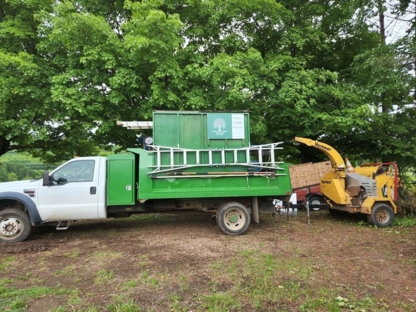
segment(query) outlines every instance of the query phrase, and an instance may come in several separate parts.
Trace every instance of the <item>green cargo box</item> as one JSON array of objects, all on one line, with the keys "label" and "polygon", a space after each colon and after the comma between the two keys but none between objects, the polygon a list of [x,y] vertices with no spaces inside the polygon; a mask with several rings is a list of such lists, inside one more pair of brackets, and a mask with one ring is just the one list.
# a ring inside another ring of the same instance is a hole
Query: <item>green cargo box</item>
[{"label": "green cargo box", "polygon": [[179,148],[201,149],[218,148],[233,148],[246,147],[250,145],[250,139],[249,116],[248,112],[205,112],[183,111],[155,111],[153,114],[153,137],[154,145]]},{"label": "green cargo box", "polygon": [[[131,193],[125,188],[133,184],[136,199],[142,202],[152,199],[176,199],[234,197],[278,197],[291,195],[291,186],[287,164],[278,161],[275,157],[275,151],[280,143],[274,143],[254,146],[250,145],[249,113],[243,112],[202,112],[154,111],[153,116],[153,140],[152,151],[136,148],[127,149],[136,155],[134,159],[124,156],[119,159],[124,164],[116,165],[111,163],[118,160],[109,158],[109,176],[121,175],[109,186],[107,199],[109,206],[131,202]],[[132,166],[136,167],[135,174],[128,173]]]},{"label": "green cargo box", "polygon": [[[225,157],[225,163],[229,163],[234,160],[233,150],[239,148],[246,148],[250,146],[250,141],[249,114],[245,112],[232,112],[228,113],[220,112],[195,112],[185,111],[181,112],[173,111],[155,111],[153,114],[153,135],[154,145],[159,147],[158,150],[161,151],[159,159],[157,153],[154,154],[153,164],[159,164],[163,166],[170,166],[172,161],[176,164],[180,164],[195,165],[199,163],[223,164],[222,157]],[[244,168],[214,166],[208,169],[202,166],[198,171],[204,173],[214,171],[236,171],[247,170]],[[237,162],[243,162],[246,158],[246,150],[240,150],[236,156]],[[198,156],[196,151],[212,149],[211,159],[209,153],[200,153]],[[194,150],[195,152],[189,151],[184,160],[184,153],[179,152],[184,149]],[[171,154],[167,147],[178,149]],[[220,153],[227,148],[223,155]]]}]

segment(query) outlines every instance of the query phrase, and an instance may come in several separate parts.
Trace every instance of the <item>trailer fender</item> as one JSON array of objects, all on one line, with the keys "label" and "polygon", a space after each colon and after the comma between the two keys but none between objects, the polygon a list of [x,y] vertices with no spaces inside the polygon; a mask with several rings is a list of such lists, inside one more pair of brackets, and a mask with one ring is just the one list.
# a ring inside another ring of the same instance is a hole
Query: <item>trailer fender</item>
[{"label": "trailer fender", "polygon": [[0,194],[0,200],[14,200],[19,202],[23,204],[26,208],[28,212],[32,226],[34,226],[42,221],[35,203],[26,195],[21,193],[15,192],[3,192],[1,193]]},{"label": "trailer fender", "polygon": [[372,208],[375,202],[375,198],[373,197],[367,197],[364,201],[361,206],[361,213],[369,215],[371,215],[372,211]]}]

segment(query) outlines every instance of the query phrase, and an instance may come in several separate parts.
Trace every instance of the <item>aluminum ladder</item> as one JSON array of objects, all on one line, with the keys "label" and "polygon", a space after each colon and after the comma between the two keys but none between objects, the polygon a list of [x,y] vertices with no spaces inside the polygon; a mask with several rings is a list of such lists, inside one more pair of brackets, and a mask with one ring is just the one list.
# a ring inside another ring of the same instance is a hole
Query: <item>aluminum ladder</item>
[{"label": "aluminum ladder", "polygon": [[[149,145],[155,155],[154,165],[149,167],[153,169],[148,175],[155,175],[161,173],[166,173],[173,174],[183,169],[202,167],[239,166],[244,166],[250,168],[252,175],[256,175],[254,170],[258,170],[267,169],[275,171],[284,169],[279,167],[280,161],[276,161],[275,154],[275,150],[283,148],[277,146],[284,142],[273,143],[240,148],[224,148],[198,149],[178,148],[154,145]],[[223,176],[236,174],[232,172],[226,172],[220,173],[212,172],[211,175]],[[250,160],[253,154],[258,157],[256,161]],[[268,154],[267,160],[266,160],[263,153]],[[260,175],[265,175],[265,172],[257,174]],[[188,177],[193,174],[197,173],[188,173]],[[189,161],[190,157],[194,160]],[[214,161],[215,158],[220,161]],[[269,170],[268,175],[271,175]],[[239,175],[243,174],[240,171]]]}]

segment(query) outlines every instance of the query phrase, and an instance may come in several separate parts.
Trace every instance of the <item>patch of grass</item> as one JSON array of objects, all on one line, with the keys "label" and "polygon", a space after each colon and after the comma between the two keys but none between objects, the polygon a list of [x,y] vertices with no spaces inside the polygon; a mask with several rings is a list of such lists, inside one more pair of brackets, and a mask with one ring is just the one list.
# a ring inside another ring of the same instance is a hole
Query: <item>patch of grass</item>
[{"label": "patch of grass", "polygon": [[184,273],[180,274],[179,279],[181,283],[188,283],[188,279],[186,275],[187,274],[182,274]]},{"label": "patch of grass", "polygon": [[215,292],[204,296],[203,298],[204,306],[205,307],[207,311],[216,312],[220,312],[234,310],[240,310],[242,307],[241,302],[236,297],[232,296],[228,293],[219,292]]},{"label": "patch of grass", "polygon": [[5,279],[1,279],[0,282],[0,287],[3,286],[4,286],[14,283],[15,281],[14,279],[4,278]]},{"label": "patch of grass", "polygon": [[409,265],[416,264],[416,258],[414,259],[404,259],[404,262],[407,264],[411,264]]},{"label": "patch of grass", "polygon": [[0,288],[0,310],[5,311],[24,311],[28,306],[31,300],[43,297],[47,295],[68,295],[73,293],[73,290],[66,289],[59,287],[54,288],[50,287],[33,287],[18,289],[11,287],[3,287],[11,282],[8,280],[2,280]]},{"label": "patch of grass", "polygon": [[3,258],[0,263],[0,272],[4,271],[5,269],[9,269],[11,264],[16,261],[16,257],[14,256],[9,256],[4,258]]},{"label": "patch of grass", "polygon": [[108,260],[113,260],[122,257],[122,254],[119,252],[112,252],[100,251],[96,251],[90,256],[93,258],[99,261]]},{"label": "patch of grass", "polygon": [[369,223],[362,220],[359,220],[357,223],[358,226],[368,226],[369,224]]},{"label": "patch of grass", "polygon": [[157,288],[157,285],[158,287],[160,281],[158,280],[160,279],[154,278],[150,278],[149,281],[149,283],[148,283],[151,288]]},{"label": "patch of grass", "polygon": [[411,304],[400,302],[402,301],[398,301],[397,303],[396,301],[396,305],[401,308],[405,310],[403,311],[415,311],[416,309],[416,303],[409,303]]},{"label": "patch of grass", "polygon": [[47,311],[49,312],[66,312],[67,310],[68,309],[64,306],[60,306],[55,309]]},{"label": "patch of grass", "polygon": [[107,283],[114,278],[114,273],[113,271],[101,270],[95,274],[95,285],[103,285]]},{"label": "patch of grass", "polygon": [[[302,302],[297,308],[301,311],[340,311],[344,309],[354,311],[369,310],[386,311],[386,307],[367,296],[361,299],[351,298],[345,298],[338,295],[336,289],[323,287],[319,288],[311,288],[308,282],[312,277],[315,264],[300,256],[304,252],[295,249],[293,255],[282,258],[255,250],[245,250],[241,252],[228,263],[214,263],[211,267],[213,279],[206,285],[210,286],[210,291],[206,292],[202,298],[204,308],[208,311],[245,310],[255,310],[267,306],[274,306],[281,310],[293,309],[293,302]],[[349,293],[351,290],[347,288],[342,291]]]},{"label": "patch of grass", "polygon": [[29,280],[32,275],[30,272],[25,273],[27,274],[20,274],[19,276],[19,280]]},{"label": "patch of grass", "polygon": [[146,255],[142,255],[140,258],[139,264],[138,262],[139,267],[146,267],[148,264],[148,256]]},{"label": "patch of grass", "polygon": [[75,296],[71,297],[68,301],[68,302],[71,306],[76,305],[80,305],[82,303],[82,299],[78,296]]},{"label": "patch of grass", "polygon": [[394,225],[400,227],[407,227],[416,226],[416,216],[397,216],[394,221]]},{"label": "patch of grass", "polygon": [[332,299],[332,301],[326,298],[312,298],[305,303],[301,305],[300,304],[299,310],[302,311],[317,311],[320,309],[322,309],[326,311],[340,311],[340,309]]},{"label": "patch of grass", "polygon": [[125,284],[124,285],[128,287],[137,287],[139,284],[140,283],[136,280],[132,280],[125,282]]},{"label": "patch of grass", "polygon": [[56,270],[55,273],[55,275],[72,275],[74,271],[74,265],[69,265],[64,268],[60,270]]},{"label": "patch of grass", "polygon": [[139,312],[141,311],[140,307],[136,305],[133,301],[134,300],[128,300],[122,296],[117,296],[113,298],[115,302],[106,306],[107,311],[112,312]]},{"label": "patch of grass", "polygon": [[169,297],[170,302],[171,300],[170,311],[175,311],[182,312],[189,311],[188,307],[182,305],[181,303],[182,299],[179,295],[171,294]]},{"label": "patch of grass", "polygon": [[140,279],[146,280],[149,276],[150,275],[149,270],[146,270],[142,272],[140,276],[142,278]]},{"label": "patch of grass", "polygon": [[[278,304],[282,301],[294,301],[307,290],[307,285],[298,281],[302,280],[306,280],[311,276],[312,266],[307,260],[296,258],[283,259],[283,258],[278,259],[272,255],[262,253],[257,250],[244,250],[237,255],[229,264],[223,264],[215,263],[211,268],[214,281],[210,283],[212,293],[205,296],[204,299],[205,307],[211,311],[219,311],[222,309],[237,309],[241,307],[239,303],[229,298],[245,298],[249,305],[255,308],[260,308],[266,303]],[[224,284],[229,289],[224,291]],[[222,292],[218,291],[223,288]]]},{"label": "patch of grass", "polygon": [[333,289],[322,288],[318,290],[318,295],[315,297],[308,297],[305,301],[305,303],[301,304],[299,308],[300,311],[388,311],[388,308],[381,302],[377,302],[373,299],[369,297],[365,297],[361,299],[347,298],[335,294]]},{"label": "patch of grass", "polygon": [[77,250],[74,251],[65,253],[64,256],[70,258],[77,258],[79,255],[79,251]]}]

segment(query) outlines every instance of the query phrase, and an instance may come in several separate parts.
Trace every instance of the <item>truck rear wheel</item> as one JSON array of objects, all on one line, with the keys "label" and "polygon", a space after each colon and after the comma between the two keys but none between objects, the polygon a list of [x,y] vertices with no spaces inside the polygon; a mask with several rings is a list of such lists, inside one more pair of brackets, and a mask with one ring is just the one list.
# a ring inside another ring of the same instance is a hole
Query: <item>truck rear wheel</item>
[{"label": "truck rear wheel", "polygon": [[217,224],[222,231],[226,234],[231,235],[239,235],[243,234],[247,231],[249,226],[251,222],[251,217],[246,207],[240,203],[234,202],[230,202],[223,205],[219,208],[217,212],[216,217]]},{"label": "truck rear wheel", "polygon": [[392,208],[388,205],[383,203],[380,203],[375,205],[374,204],[371,215],[372,222],[369,222],[379,227],[386,227],[392,224],[394,219],[394,213]]},{"label": "truck rear wheel", "polygon": [[23,211],[16,209],[5,209],[0,212],[0,241],[8,243],[12,243],[24,241],[29,235],[31,230],[31,224],[28,216]]}]

